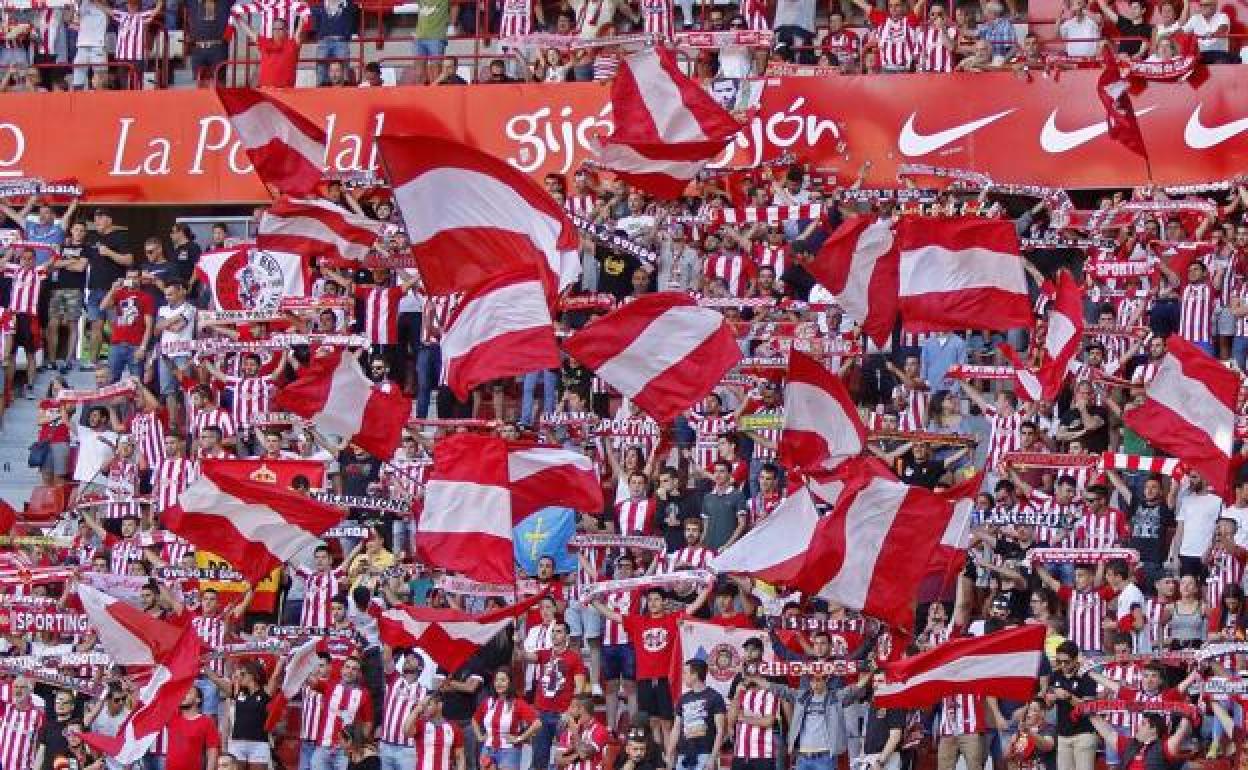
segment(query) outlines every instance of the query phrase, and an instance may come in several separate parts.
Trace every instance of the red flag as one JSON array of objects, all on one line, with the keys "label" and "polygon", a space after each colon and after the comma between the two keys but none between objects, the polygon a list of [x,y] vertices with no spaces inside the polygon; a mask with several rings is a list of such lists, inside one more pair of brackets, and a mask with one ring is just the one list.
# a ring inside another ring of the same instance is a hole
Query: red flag
[{"label": "red flag", "polygon": [[1040,668],[1047,628],[1042,624],[1029,624],[1015,629],[946,642],[926,652],[883,665],[887,683],[876,689],[873,704],[880,708],[911,709],[929,707],[945,696],[969,694],[1025,702],[1032,696]]},{"label": "red flag", "polygon": [[537,269],[549,298],[576,282],[580,274],[580,236],[561,205],[530,177],[505,162],[461,143],[428,137],[381,137],[377,141],[426,291],[436,296],[471,290],[488,280],[526,268]]},{"label": "red flag", "polygon": [[147,616],[136,608],[86,585],[78,584],[78,595],[103,648],[120,664],[151,666],[147,682],[138,692],[138,705],[114,737],[89,732],[83,735],[83,740],[96,749],[114,757],[123,764],[130,764],[141,758],[155,742],[163,729],[178,712],[180,704],[199,673],[201,646],[198,635],[192,625],[178,626]]},{"label": "red flag", "polygon": [[545,369],[557,369],[561,363],[554,335],[554,326],[542,285],[531,269],[492,278],[465,295],[448,322],[441,344],[442,361],[448,385],[460,400],[465,400],[473,387],[492,380]]},{"label": "red flag", "polygon": [[810,549],[820,518],[813,496],[807,487],[801,486],[779,503],[772,513],[751,529],[739,540],[712,559],[710,567],[718,573],[732,573],[751,576],[775,585],[790,585],[796,582],[806,567]]},{"label": "red flag", "polygon": [[867,435],[854,402],[839,377],[826,369],[818,360],[794,349],[790,354],[785,397],[784,419],[780,445],[780,462],[788,468],[817,469],[833,469],[847,459],[861,453],[866,445]]},{"label": "red flag", "polygon": [[741,353],[732,330],[722,315],[709,308],[702,308],[686,294],[671,291],[644,295],[595,321],[564,342],[564,349],[660,423],[667,422],[698,402],[718,384],[726,373],[740,361]]},{"label": "red flag", "polygon": [[613,83],[611,99],[614,128],[598,149],[599,162],[632,185],[664,199],[676,198],[709,162],[721,154],[740,128],[735,118],[712,98],[707,91],[681,71],[672,51],[662,46],[641,51],[625,58]]},{"label": "red flag", "polygon": [[324,640],[319,637],[314,637],[291,651],[284,670],[282,683],[272,701],[268,704],[265,728],[269,732],[275,729],[284,715],[289,702],[299,695],[305,683],[315,671],[320,662],[317,652]]},{"label": "red flag", "polygon": [[592,460],[581,452],[556,447],[540,446],[513,443],[508,445],[508,469],[513,523],[518,523],[535,511],[548,506],[564,506],[579,511],[597,513],[602,511],[604,503],[601,483]]},{"label": "red flag", "polygon": [[983,483],[983,471],[939,494],[952,504],[952,514],[939,542],[933,550],[919,595],[919,602],[942,600],[948,597],[965,565],[966,550],[970,544],[971,516],[977,495]]},{"label": "red flag", "polygon": [[380,222],[358,215],[321,198],[295,198],[283,197],[261,215],[256,236],[256,245],[258,249],[296,254],[304,258],[333,257],[357,261],[363,260],[381,235],[383,226]]},{"label": "red flag", "polygon": [[455,671],[483,646],[508,627],[515,618],[526,612],[548,594],[543,592],[522,601],[488,613],[474,615],[457,610],[402,605],[384,610],[375,605],[369,608],[378,622],[381,642],[393,648],[403,647],[423,649],[440,666],[448,671]]},{"label": "red flag", "polygon": [[275,409],[289,411],[313,422],[320,431],[341,436],[379,459],[389,460],[400,444],[402,429],[411,416],[411,400],[396,388],[385,392],[365,376],[355,354],[339,349],[324,355],[317,355],[303,368],[297,380],[280,389],[274,400]]},{"label": "red flag", "polygon": [[0,534],[9,534],[12,530],[17,521],[18,516],[17,511],[6,501],[0,498]]},{"label": "red flag", "polygon": [[1029,327],[1032,323],[1032,310],[1017,232],[1012,221],[969,217],[937,218],[905,216],[898,225],[899,263],[899,308],[906,330],[920,331],[959,330],[970,328],[1000,330]]},{"label": "red flag", "polygon": [[321,180],[326,154],[326,133],[295,110],[264,92],[249,88],[217,89],[217,94],[231,123],[262,181],[284,194],[305,195],[315,191]]},{"label": "red flag", "polygon": [[166,528],[200,548],[216,553],[226,560],[250,582],[256,582],[303,550],[310,550],[320,543],[321,534],[344,519],[345,513],[341,509],[321,503],[301,493],[260,482],[236,480],[207,462],[202,467],[200,476],[179,497],[177,503],[161,515]]},{"label": "red flag", "polygon": [[1056,399],[1064,383],[1071,363],[1079,352],[1082,344],[1084,323],[1083,318],[1083,292],[1069,272],[1063,269],[1058,273],[1055,294],[1049,313],[1043,347],[1044,361],[1038,373],[1043,400],[1051,402]]},{"label": "red flag", "polygon": [[1105,109],[1109,137],[1119,142],[1125,147],[1148,161],[1148,154],[1136,115],[1128,91],[1129,83],[1122,75],[1112,46],[1103,46],[1104,69],[1097,82],[1097,94]]},{"label": "red flag", "polygon": [[883,464],[873,458],[855,458],[847,462],[831,477],[844,483],[832,511],[820,519],[811,539],[806,567],[792,586],[881,620],[897,628],[908,629],[913,625],[916,595],[932,551],[947,526],[953,510],[949,502],[932,491],[898,482]]},{"label": "red flag", "polygon": [[1044,399],[1044,387],[1036,371],[1025,365],[1017,351],[1007,343],[999,343],[998,348],[1008,364],[1014,368],[1014,380],[1020,394],[1028,401],[1038,402]]},{"label": "red flag", "polygon": [[515,578],[510,485],[507,446],[503,439],[493,436],[463,433],[446,436],[435,444],[433,465],[425,489],[424,506],[415,526],[415,557],[421,562],[461,573],[473,580],[489,583],[513,583]]},{"label": "red flag", "polygon": [[861,215],[848,219],[830,236],[808,268],[813,277],[836,296],[847,316],[861,323],[864,333],[878,345],[885,345],[893,330],[897,317],[898,257],[892,220],[871,215]]},{"label": "red flag", "polygon": [[1237,400],[1240,386],[1239,376],[1193,344],[1174,334],[1167,339],[1167,353],[1157,364],[1155,375],[1146,388],[1146,399],[1143,405],[1125,411],[1124,420],[1128,426],[1157,449],[1178,458],[1202,476],[1214,491],[1223,492],[1228,489],[1235,464],[1232,460]]}]

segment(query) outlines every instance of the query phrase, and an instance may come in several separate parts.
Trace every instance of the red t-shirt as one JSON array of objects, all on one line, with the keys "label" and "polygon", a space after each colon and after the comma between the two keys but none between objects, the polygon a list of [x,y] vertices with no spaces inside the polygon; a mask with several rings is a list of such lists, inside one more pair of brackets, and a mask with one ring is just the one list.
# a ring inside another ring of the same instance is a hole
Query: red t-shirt
[{"label": "red t-shirt", "polygon": [[202,714],[190,719],[178,714],[169,722],[166,760],[165,764],[166,770],[204,770],[204,753],[209,749],[221,748],[219,734],[213,719]]},{"label": "red t-shirt", "polygon": [[539,671],[537,676],[534,706],[540,711],[548,711],[562,713],[567,710],[574,694],[575,684],[575,677],[578,673],[588,678],[588,674],[579,654],[571,649],[556,654],[553,650],[540,650],[538,654]]},{"label": "red t-shirt", "polygon": [[290,37],[280,43],[267,37],[260,37],[256,43],[261,55],[257,86],[263,87],[291,87],[295,85],[297,63],[301,45]]},{"label": "red t-shirt", "polygon": [[147,293],[139,289],[123,288],[114,294],[114,316],[111,323],[112,333],[111,339],[113,343],[122,343],[137,345],[142,343],[147,318],[156,315],[153,301]]},{"label": "red t-shirt", "polygon": [[668,678],[671,656],[678,631],[677,625],[682,615],[678,613],[669,613],[656,618],[650,615],[632,615],[624,616],[623,625],[635,650],[637,676],[639,680]]}]

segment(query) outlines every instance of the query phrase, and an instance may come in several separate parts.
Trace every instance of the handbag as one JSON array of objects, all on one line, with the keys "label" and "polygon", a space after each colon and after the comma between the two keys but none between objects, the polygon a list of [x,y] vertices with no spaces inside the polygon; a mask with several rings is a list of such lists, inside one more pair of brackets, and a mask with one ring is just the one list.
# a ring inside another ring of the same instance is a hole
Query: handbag
[{"label": "handbag", "polygon": [[50,445],[48,441],[44,440],[39,440],[31,444],[29,448],[28,467],[33,468],[42,468],[48,459],[50,452]]}]

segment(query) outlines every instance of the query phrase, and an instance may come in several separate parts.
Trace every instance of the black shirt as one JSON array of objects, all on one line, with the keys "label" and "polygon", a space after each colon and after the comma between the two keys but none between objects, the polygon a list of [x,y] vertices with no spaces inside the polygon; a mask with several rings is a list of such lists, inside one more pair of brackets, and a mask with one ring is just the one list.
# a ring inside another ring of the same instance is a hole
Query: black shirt
[{"label": "black shirt", "polygon": [[202,251],[199,245],[193,241],[189,241],[179,246],[173,246],[171,260],[179,268],[181,279],[188,283],[192,277]]},{"label": "black shirt", "polygon": [[1139,553],[1141,562],[1159,564],[1165,560],[1165,553],[1163,549],[1163,537],[1165,529],[1176,524],[1175,514],[1161,497],[1152,504],[1141,498],[1133,501],[1130,513],[1130,530],[1129,547],[1134,549]]},{"label": "black shirt", "polygon": [[[1082,434],[1079,438],[1084,448],[1090,453],[1102,453],[1108,449],[1109,431],[1108,411],[1104,407],[1090,406],[1085,410],[1090,417],[1099,417],[1102,423],[1099,428]],[[1073,431],[1078,431],[1084,429],[1082,412],[1072,407],[1062,414],[1060,420],[1061,427]]]},{"label": "black shirt", "polygon": [[254,741],[267,741],[267,733],[264,728],[267,717],[267,709],[270,698],[264,691],[259,690],[252,692],[239,691],[234,698],[234,714],[231,738],[235,740]]},{"label": "black shirt", "polygon": [[924,462],[919,462],[911,452],[907,452],[902,458],[901,480],[909,484],[933,489],[945,473],[945,469],[943,463],[930,459]]},{"label": "black shirt", "polygon": [[907,711],[900,709],[886,709],[872,708],[868,713],[864,738],[863,750],[864,754],[877,754],[881,752],[888,740],[891,730],[896,729],[904,731],[907,715]]},{"label": "black shirt", "polygon": [[[1050,678],[1050,691],[1060,688],[1082,699],[1095,698],[1098,690],[1097,685],[1091,677],[1085,674],[1071,677],[1059,671],[1055,671]],[[1076,721],[1071,720],[1073,705],[1069,699],[1060,699],[1055,701],[1057,713],[1057,732],[1059,736],[1070,736],[1087,733],[1091,733],[1095,730],[1086,716]]]},{"label": "black shirt", "polygon": [[88,237],[88,247],[85,252],[88,259],[90,272],[87,285],[88,289],[105,291],[112,287],[113,283],[123,277],[127,268],[117,263],[111,258],[100,253],[98,249],[98,245],[105,245],[113,251],[122,254],[132,254],[129,243],[123,230],[114,230],[107,234],[92,233]]},{"label": "black shirt", "polygon": [[[700,498],[689,493],[670,495],[666,500],[656,496],[655,514],[658,528],[664,538],[667,552],[672,553],[685,547],[684,523],[687,519],[700,518]],[[675,524],[668,524],[669,515],[674,516]]]},{"label": "black shirt", "polygon": [[715,690],[708,686],[699,691],[688,691],[681,696],[676,707],[676,714],[681,720],[681,733],[678,739],[677,752],[681,757],[709,754],[713,748],[716,729],[715,716],[726,714],[726,709],[723,697]]},{"label": "black shirt", "polygon": [[1132,55],[1139,53],[1144,41],[1151,39],[1153,28],[1150,24],[1143,22],[1138,23],[1132,22],[1125,17],[1120,15],[1115,23],[1120,36],[1127,38],[1142,38],[1142,40],[1119,40],[1118,51],[1125,54]]},{"label": "black shirt", "polygon": [[[480,686],[475,693],[466,693],[448,689],[443,695],[443,717],[449,721],[464,721],[472,718],[476,708],[477,698],[481,691]],[[449,677],[450,681],[467,682],[473,677],[477,677],[484,685],[486,668],[483,663],[482,652],[481,650]]]},{"label": "black shirt", "polygon": [[63,729],[75,718],[71,715],[67,721],[59,722],[52,718],[46,721],[39,739],[45,746],[44,760],[41,770],[51,770],[54,759],[58,756],[69,755],[69,745]]},{"label": "black shirt", "polygon": [[[64,268],[54,268],[49,271],[48,284],[49,290],[60,290],[85,289],[87,270],[74,271]],[[61,250],[61,259],[76,259],[85,256],[86,248],[85,243],[75,244],[66,241]]]},{"label": "black shirt", "polygon": [[621,300],[632,294],[632,273],[641,265],[640,260],[629,254],[608,249],[600,248],[597,253],[601,266],[598,283],[600,291],[611,294]]}]

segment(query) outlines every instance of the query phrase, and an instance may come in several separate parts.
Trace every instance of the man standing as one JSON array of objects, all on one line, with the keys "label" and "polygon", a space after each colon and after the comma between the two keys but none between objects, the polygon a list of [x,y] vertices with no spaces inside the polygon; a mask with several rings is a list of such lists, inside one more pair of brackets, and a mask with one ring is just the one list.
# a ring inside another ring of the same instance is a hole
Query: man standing
[{"label": "man standing", "polygon": [[[88,261],[88,268],[86,316],[89,326],[89,332],[86,361],[81,365],[84,372],[94,366],[100,351],[105,318],[100,304],[108,290],[120,279],[124,277],[126,268],[137,265],[124,232],[114,226],[111,213],[98,208],[94,213],[95,232],[88,240],[88,245],[84,253]],[[83,53],[83,36],[87,23],[84,17],[80,24],[77,64]],[[93,0],[83,0],[83,7],[94,7]],[[75,69],[74,76],[76,80],[85,69]],[[102,52],[104,31],[100,29],[100,47]],[[103,25],[107,27],[108,17],[103,16]]]},{"label": "man standing", "polygon": [[24,676],[19,676],[10,684],[11,701],[0,705],[0,766],[7,770],[31,770],[42,765],[44,746],[41,740],[42,729],[46,717],[44,707],[34,702],[32,681]]},{"label": "man standing", "polygon": [[190,687],[181,703],[179,713],[168,724],[167,751],[164,770],[211,770],[215,768],[220,749],[220,738],[214,720],[200,712],[202,695],[197,687]]},{"label": "man standing", "polygon": [[711,770],[716,767],[725,735],[726,709],[722,696],[706,684],[708,665],[704,660],[690,659],[685,662],[682,673],[684,692],[676,703],[674,724],[667,742],[666,753],[667,765],[674,770]]},{"label": "man standing", "polygon": [[1050,680],[1049,688],[1044,695],[1045,702],[1050,706],[1055,706],[1057,715],[1057,770],[1090,770],[1094,768],[1098,743],[1096,733],[1087,717],[1073,718],[1073,710],[1080,702],[1097,698],[1098,684],[1088,675],[1079,673],[1079,647],[1074,641],[1065,641],[1056,649],[1055,660],[1056,666]]}]

